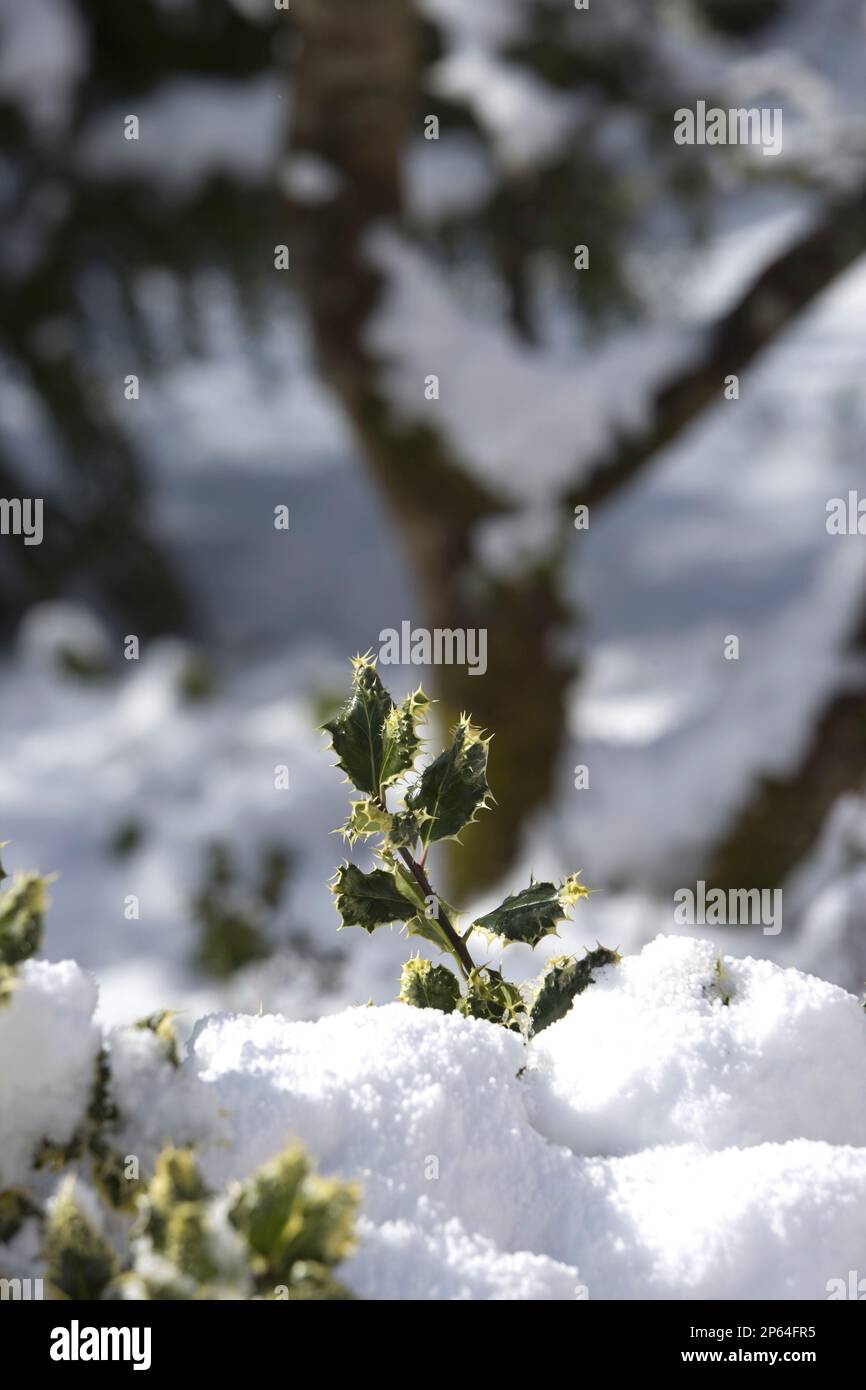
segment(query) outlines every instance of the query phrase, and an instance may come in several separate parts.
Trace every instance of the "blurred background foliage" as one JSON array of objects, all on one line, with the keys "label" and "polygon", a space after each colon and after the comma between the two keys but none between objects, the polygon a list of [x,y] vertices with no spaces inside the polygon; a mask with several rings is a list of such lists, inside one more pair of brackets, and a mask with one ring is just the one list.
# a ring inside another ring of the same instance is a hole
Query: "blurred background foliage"
[{"label": "blurred background foliage", "polygon": [[[740,63],[793,9],[782,0],[609,1],[580,14],[562,0],[466,5],[429,0],[295,0],[287,11],[265,0],[37,0],[2,0],[0,28],[9,56],[0,78],[0,191],[5,227],[0,268],[2,367],[6,399],[21,409],[0,428],[0,494],[46,496],[45,544],[0,548],[0,619],[7,642],[36,601],[71,596],[92,606],[117,634],[181,633],[208,647],[208,616],[157,522],[148,444],[123,401],[126,374],[166,377],[208,350],[207,275],[225,277],[242,320],[241,349],[264,380],[274,367],[260,347],[266,326],[282,315],[303,315],[321,381],[351,425],[357,463],[381,503],[428,626],[488,628],[490,674],[476,682],[455,666],[434,672],[444,720],[466,708],[496,735],[490,766],[500,812],[476,828],[452,889],[464,893],[495,883],[514,860],[526,822],[555,794],[566,736],[568,693],[580,672],[582,619],[566,582],[573,504],[603,505],[619,495],[717,398],[725,371],[747,364],[858,257],[865,242],[862,186],[839,179],[822,158],[750,162],[732,152],[674,145],[671,110],[723,92],[726,64]],[[387,285],[368,251],[370,235],[387,222],[451,278],[463,270],[469,306],[496,295],[514,342],[528,352],[560,342],[591,357],[618,334],[652,321],[665,288],[645,295],[632,270],[635,250],[670,239],[701,247],[712,232],[720,205],[758,185],[806,198],[813,219],[798,242],[756,265],[701,345],[651,396],[642,427],[628,434],[613,429],[601,456],[583,460],[559,490],[547,543],[525,561],[494,573],[478,561],[477,531],[515,512],[507,490],[473,468],[431,413],[421,424],[394,407],[368,329]],[[720,881],[774,882],[812,847],[827,809],[866,769],[863,694],[850,694],[816,718],[816,741],[791,777],[762,785],[710,859]],[[425,204],[409,194],[429,113],[477,171],[470,197],[441,196]],[[153,310],[167,276],[175,307],[168,335]],[[592,273],[576,274],[574,243],[591,247]],[[123,119],[139,113],[143,138],[123,143]],[[292,273],[274,272],[274,247],[291,247]],[[362,648],[382,625],[373,599]],[[253,93],[231,136],[239,92]],[[210,899],[203,889],[197,915],[213,923]],[[210,936],[201,949],[228,968]],[[250,936],[240,953],[262,953]]]},{"label": "blurred background foliage", "polygon": [[[408,3],[295,5],[294,12],[228,0],[143,0],[131,7],[104,0],[71,0],[86,50],[69,54],[68,105],[56,115],[48,92],[42,105],[7,98],[0,103],[5,248],[2,261],[2,335],[6,368],[33,388],[45,410],[65,473],[62,496],[51,497],[45,545],[4,554],[2,612],[7,628],[33,599],[68,591],[83,592],[110,607],[120,624],[148,633],[181,628],[190,620],[184,593],[148,523],[142,471],[124,425],[120,382],[99,372],[99,357],[113,328],[129,372],[153,366],[151,327],[136,288],[144,270],[170,270],[185,298],[181,339],[170,345],[177,357],[200,349],[200,319],[189,280],[210,266],[229,271],[251,320],[290,284],[274,275],[270,253],[286,222],[276,170],[220,169],[179,194],[133,158],[116,160],[110,177],[81,158],[82,137],[101,120],[119,120],[180,79],[215,79],[235,83],[270,75],[280,82],[311,85],[303,48],[324,24],[333,65],[344,63],[358,35],[407,30],[404,111],[420,131],[430,99],[424,74],[443,54],[440,32]],[[526,265],[540,246],[559,258],[563,285],[594,318],[635,311],[619,258],[623,235],[642,208],[628,180],[581,142],[557,157],[499,180],[479,207],[426,228],[412,227],[454,260],[465,254],[489,257],[508,289],[512,321],[522,335],[534,335]],[[504,55],[557,90],[590,92],[649,117],[654,174],[643,195],[658,200],[662,181],[697,228],[707,179],[700,160],[676,159],[669,128],[673,93],[644,32],[619,26],[586,51],[566,5],[540,2],[533,6],[531,32]],[[780,4],[705,0],[698,7],[710,25],[741,33],[774,16]],[[486,134],[465,102],[435,100],[442,132],[469,130],[482,142]],[[5,442],[0,487],[6,496],[21,495],[22,462]],[[593,248],[593,274],[582,279],[571,272],[574,227]],[[398,190],[366,188],[370,212],[401,212]],[[361,148],[382,132],[364,129],[358,108],[341,113]],[[48,41],[63,46],[65,35],[59,16],[45,15],[61,31]],[[361,62],[354,80],[367,81]]]}]

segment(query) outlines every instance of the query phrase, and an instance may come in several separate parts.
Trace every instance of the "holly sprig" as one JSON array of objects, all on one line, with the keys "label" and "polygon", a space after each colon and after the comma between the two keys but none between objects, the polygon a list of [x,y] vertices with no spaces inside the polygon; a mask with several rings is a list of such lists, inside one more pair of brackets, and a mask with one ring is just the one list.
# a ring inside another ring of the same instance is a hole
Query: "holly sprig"
[{"label": "holly sprig", "polygon": [[352,848],[359,841],[373,841],[376,865],[367,872],[348,860],[338,868],[331,885],[342,927],[360,927],[372,934],[378,927],[400,924],[408,936],[416,936],[436,946],[456,964],[457,972],[416,955],[404,965],[399,998],[410,1005],[483,1018],[529,1037],[563,1016],[579,993],[594,981],[593,970],[619,961],[619,953],[600,946],[582,959],[557,956],[547,967],[534,991],[525,992],[487,964],[475,964],[468,943],[474,931],[504,946],[520,942],[533,948],[569,917],[569,909],[591,893],[576,872],[558,884],[534,880],[460,931],[459,913],[434,890],[427,872],[428,851],[437,842],[456,840],[494,800],[486,777],[490,737],[462,714],[444,751],[418,769],[425,743],[418,729],[426,720],[431,702],[420,687],[396,705],[381,681],[370,653],[352,660],[352,687],[348,700],[336,716],[321,727],[329,734],[337,765],[362,797],[353,801],[341,833]]}]

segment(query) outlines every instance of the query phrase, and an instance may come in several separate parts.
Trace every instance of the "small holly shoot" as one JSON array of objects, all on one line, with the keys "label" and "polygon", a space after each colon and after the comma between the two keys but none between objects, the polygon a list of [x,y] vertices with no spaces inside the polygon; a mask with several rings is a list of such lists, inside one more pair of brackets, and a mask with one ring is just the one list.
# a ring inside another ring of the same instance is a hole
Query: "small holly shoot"
[{"label": "small holly shoot", "polygon": [[352,847],[360,840],[374,842],[376,866],[367,873],[350,861],[340,866],[331,885],[342,927],[359,927],[371,934],[379,927],[400,923],[406,933],[432,944],[454,963],[456,970],[415,955],[403,967],[399,997],[406,1004],[488,1020],[530,1037],[564,1016],[599,967],[619,962],[619,953],[600,946],[580,959],[566,956],[552,958],[535,987],[526,991],[486,964],[475,964],[467,945],[474,931],[505,946],[518,942],[534,947],[546,936],[553,935],[573,904],[590,893],[576,872],[559,884],[534,881],[460,932],[457,911],[434,891],[427,874],[427,855],[432,844],[456,839],[493,800],[487,780],[488,737],[463,714],[452,733],[450,745],[418,773],[414,765],[424,746],[418,730],[431,704],[420,687],[397,706],[383,685],[370,654],[354,658],[351,696],[341,711],[322,727],[330,734],[338,765],[362,797],[354,801],[341,833]]}]

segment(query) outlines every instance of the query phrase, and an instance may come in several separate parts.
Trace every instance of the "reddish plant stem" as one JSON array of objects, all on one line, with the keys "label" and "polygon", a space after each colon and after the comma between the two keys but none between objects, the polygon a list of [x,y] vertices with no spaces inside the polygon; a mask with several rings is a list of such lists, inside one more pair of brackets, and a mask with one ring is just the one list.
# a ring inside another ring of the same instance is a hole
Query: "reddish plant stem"
[{"label": "reddish plant stem", "polygon": [[415,860],[408,849],[401,848],[399,852],[401,857],[426,897],[433,897],[437,905],[436,919],[443,931],[453,952],[468,976],[474,969],[474,964],[465,944],[451,923],[431,885],[423,866]]}]

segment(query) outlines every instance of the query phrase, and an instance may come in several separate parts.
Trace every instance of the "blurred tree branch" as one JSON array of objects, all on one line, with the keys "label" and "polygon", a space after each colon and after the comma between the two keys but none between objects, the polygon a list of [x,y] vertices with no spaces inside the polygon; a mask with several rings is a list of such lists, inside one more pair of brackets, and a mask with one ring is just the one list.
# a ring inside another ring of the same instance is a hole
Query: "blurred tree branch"
[{"label": "blurred tree branch", "polygon": [[568,503],[600,503],[636,478],[661,450],[697,419],[702,411],[720,399],[725,375],[739,372],[776,341],[783,330],[866,251],[866,189],[828,209],[818,223],[782,253],[758,275],[734,307],[716,325],[705,331],[706,347],[686,372],[665,386],[657,396],[651,427],[637,439],[621,441],[607,458],[598,460],[589,470],[586,480],[573,488]]},{"label": "blurred tree branch", "polygon": [[[706,351],[686,373],[665,387],[658,397],[652,426],[639,440],[625,441],[605,460],[592,469],[586,483],[574,489],[572,501],[593,504],[605,501],[631,482],[708,407],[719,400],[725,375],[739,372],[778,339],[781,332],[866,251],[866,189],[827,209],[820,221],[770,263],[708,335]],[[709,885],[726,888],[745,884],[776,888],[815,845],[825,819],[839,795],[862,787],[866,778],[866,690],[854,688],[833,694],[815,722],[810,740],[798,764],[787,776],[759,778],[752,793],[698,868]],[[866,654],[866,610],[851,637],[851,651]]]}]

